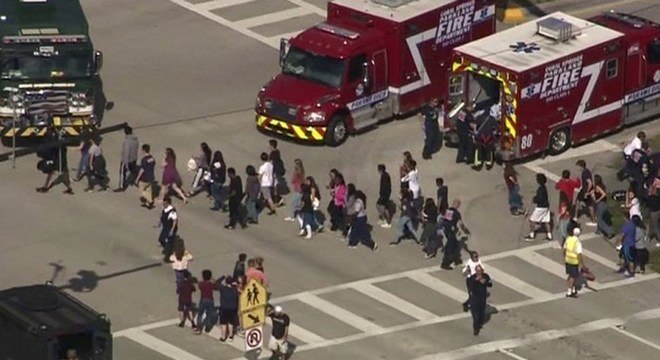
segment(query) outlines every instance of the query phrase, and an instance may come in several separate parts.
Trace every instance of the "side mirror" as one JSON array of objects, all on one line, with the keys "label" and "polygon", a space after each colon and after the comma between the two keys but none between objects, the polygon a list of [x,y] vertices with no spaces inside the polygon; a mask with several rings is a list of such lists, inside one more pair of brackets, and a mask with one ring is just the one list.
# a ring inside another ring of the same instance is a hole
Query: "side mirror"
[{"label": "side mirror", "polygon": [[279,57],[279,63],[281,68],[284,64],[285,59],[290,47],[290,45],[289,40],[285,38],[281,38],[280,40]]},{"label": "side mirror", "polygon": [[100,51],[96,51],[94,55],[94,60],[95,72],[97,75],[100,71],[103,65],[103,53]]}]

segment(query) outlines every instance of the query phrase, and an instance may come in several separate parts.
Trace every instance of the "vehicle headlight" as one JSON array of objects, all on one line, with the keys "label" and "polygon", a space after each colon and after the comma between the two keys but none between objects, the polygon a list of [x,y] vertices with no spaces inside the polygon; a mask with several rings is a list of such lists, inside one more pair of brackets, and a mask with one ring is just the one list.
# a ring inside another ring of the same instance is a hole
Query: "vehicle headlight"
[{"label": "vehicle headlight", "polygon": [[313,123],[323,122],[325,119],[325,113],[323,112],[311,112],[306,114],[305,113],[304,119],[306,122]]}]

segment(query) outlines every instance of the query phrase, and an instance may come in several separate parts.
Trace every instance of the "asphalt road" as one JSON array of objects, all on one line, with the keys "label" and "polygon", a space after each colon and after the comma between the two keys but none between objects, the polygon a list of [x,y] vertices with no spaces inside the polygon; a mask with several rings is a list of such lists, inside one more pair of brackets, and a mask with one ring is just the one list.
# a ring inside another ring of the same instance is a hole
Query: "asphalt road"
[{"label": "asphalt road", "polygon": [[[481,252],[495,282],[491,303],[498,309],[478,339],[472,336],[469,317],[459,309],[465,287],[458,271],[439,273],[439,260],[424,260],[418,247],[405,243],[393,249],[385,245],[395,237],[393,229],[374,228],[374,237],[382,245],[376,254],[364,248],[349,251],[336,235],[324,232],[308,242],[298,239],[296,226],[282,220],[289,213],[286,205],[274,217],[262,216],[259,225],[243,230],[225,231],[226,214],[208,211],[209,200],[199,195],[186,205],[175,202],[181,218],[180,232],[195,257],[191,269],[196,276],[207,267],[217,275],[230,272],[238,252],[264,257],[275,300],[283,305],[297,327],[290,329],[297,359],[557,359],[650,359],[660,355],[660,327],[654,319],[660,317],[660,282],[654,273],[625,281],[611,272],[616,256],[608,243],[589,235],[585,243],[589,264],[598,276],[597,292],[586,291],[579,300],[565,299],[561,255],[554,245],[540,240],[531,245],[518,240],[527,227],[523,219],[509,217],[500,168],[478,173],[454,164],[454,150],[444,149],[430,161],[419,161],[423,193],[432,194],[435,176],[443,176],[450,187],[450,197],[463,199],[463,214],[473,234],[468,246]],[[258,155],[267,149],[267,137],[255,131],[252,110],[256,90],[277,71],[276,39],[319,20],[324,0],[227,0],[208,2],[117,0],[111,5],[101,0],[83,0],[95,45],[105,53],[103,76],[107,97],[117,105],[106,117],[106,125],[129,121],[142,143],[150,143],[158,157],[168,145],[178,151],[179,169],[188,183],[193,175],[184,172],[185,163],[203,140],[224,153],[226,161],[242,173],[247,164],[259,165]],[[8,162],[0,163],[3,240],[0,244],[0,289],[51,280],[111,318],[115,335],[115,358],[123,360],[200,360],[241,358],[243,349],[242,338],[228,344],[175,327],[176,303],[172,270],[161,264],[156,240],[158,213],[138,207],[137,192],[84,194],[82,184],[75,184],[75,196],[62,195],[58,188],[44,195],[33,190],[42,184],[42,175],[35,170],[35,157],[20,158],[14,171]],[[290,171],[294,157],[304,160],[307,173],[326,183],[329,169],[336,168],[374,200],[377,193],[377,163],[383,163],[395,174],[403,151],[408,150],[421,159],[420,119],[415,118],[385,124],[375,130],[351,139],[341,148],[309,147],[282,141],[280,149]],[[658,129],[658,120],[571,151],[560,157],[539,160],[520,168],[522,188],[528,202],[533,192],[533,170],[556,174],[580,157],[612,176],[608,164],[616,159],[616,146],[640,128]],[[660,6],[650,1],[580,1],[545,5],[549,9],[566,9],[585,17],[612,7],[660,20]],[[112,172],[117,170],[122,134],[107,135],[102,144]],[[377,214],[370,203],[369,216],[373,225]],[[78,156],[72,151],[70,163],[75,164]]]}]

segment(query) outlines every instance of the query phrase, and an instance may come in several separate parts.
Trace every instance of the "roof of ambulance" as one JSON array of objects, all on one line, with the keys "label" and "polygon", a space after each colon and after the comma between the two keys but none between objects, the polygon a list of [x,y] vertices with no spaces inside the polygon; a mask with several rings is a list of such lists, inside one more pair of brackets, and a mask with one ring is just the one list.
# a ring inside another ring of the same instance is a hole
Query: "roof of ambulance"
[{"label": "roof of ambulance", "polygon": [[[567,56],[577,53],[601,43],[623,36],[623,34],[600,25],[559,12],[555,12],[537,20],[528,22],[456,48],[456,51],[488,62],[516,72],[522,72],[540,65],[550,63]],[[564,42],[560,42],[542,35],[537,34],[537,21],[551,17],[569,22],[580,34]],[[510,47],[518,43],[523,43],[527,45],[534,43],[538,49],[530,52],[516,52]]]},{"label": "roof of ambulance", "polygon": [[462,0],[415,0],[408,2],[403,1],[403,5],[391,7],[377,2],[373,0],[333,0],[331,2],[351,9],[383,18],[398,22],[402,22],[423,14],[429,11],[449,4],[462,2]]}]

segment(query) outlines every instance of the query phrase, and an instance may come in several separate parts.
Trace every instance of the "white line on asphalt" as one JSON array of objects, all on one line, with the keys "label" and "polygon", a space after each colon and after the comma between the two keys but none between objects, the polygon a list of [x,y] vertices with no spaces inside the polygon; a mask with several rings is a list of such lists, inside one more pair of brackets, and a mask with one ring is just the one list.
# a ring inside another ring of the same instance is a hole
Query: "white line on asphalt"
[{"label": "white line on asphalt", "polygon": [[151,335],[139,330],[132,330],[124,333],[123,336],[166,357],[176,360],[204,360],[179,348]]},{"label": "white line on asphalt", "polygon": [[638,313],[625,318],[610,318],[597,320],[572,327],[559,330],[553,330],[543,331],[532,334],[528,334],[520,337],[503,340],[492,341],[437,354],[433,354],[420,357],[414,360],[431,360],[462,359],[490,353],[503,348],[514,348],[554,340],[565,337],[572,337],[584,333],[597,331],[607,329],[619,324],[636,321],[640,321],[640,318],[660,318],[660,307],[650,310]]},{"label": "white line on asphalt", "polygon": [[304,342],[308,344],[316,343],[326,341],[326,339],[316,334],[297,325],[293,323],[290,323],[289,328],[289,335]]},{"label": "white line on asphalt", "polygon": [[245,352],[244,339],[236,336],[232,341],[228,339],[224,342],[220,342],[221,334],[220,326],[214,326],[210,332],[205,334],[212,338],[217,342],[222,344],[226,344],[232,347],[241,352]]},{"label": "white line on asphalt", "polygon": [[311,14],[311,12],[307,9],[298,7],[289,9],[249,18],[233,22],[233,27],[246,28],[251,28],[259,26],[278,22],[304,16]]},{"label": "white line on asphalt", "polygon": [[124,330],[112,333],[116,337],[125,336],[125,333],[129,333],[133,331],[146,331],[167,326],[171,326],[179,323],[181,321],[178,319],[170,319],[153,323],[147,324]]},{"label": "white line on asphalt", "polygon": [[489,275],[490,275],[494,282],[498,283],[498,282],[512,289],[521,294],[531,298],[543,298],[547,297],[551,295],[550,293],[538,288],[519,279],[507,273],[496,268],[491,265],[488,265],[487,271]]},{"label": "white line on asphalt", "polygon": [[565,267],[558,263],[536,252],[532,251],[526,252],[521,252],[515,255],[517,257],[531,265],[535,266],[546,271],[547,272],[561,278],[566,278]]},{"label": "white line on asphalt", "polygon": [[296,31],[288,33],[276,35],[269,38],[270,41],[273,41],[279,44],[281,38],[282,39],[283,38],[288,40],[296,36],[302,32],[304,30],[298,30],[300,31]]},{"label": "white line on asphalt", "polygon": [[548,179],[556,183],[560,180],[560,176],[556,175],[553,173],[545,169],[538,165],[535,165],[531,163],[529,163],[524,165],[527,169],[535,173],[542,174],[544,174],[547,178]]},{"label": "white line on asphalt", "polygon": [[305,294],[297,299],[303,302],[318,310],[323,312],[351,326],[364,332],[382,331],[383,328],[351,312],[333,304],[315,295],[309,294]]},{"label": "white line on asphalt", "polygon": [[439,293],[460,303],[463,303],[467,298],[467,292],[459,289],[431,275],[427,273],[421,273],[408,277],[412,280]]},{"label": "white line on asphalt", "polygon": [[527,360],[527,359],[521,356],[514,353],[513,350],[514,349],[499,349],[497,352],[505,355],[517,360]]},{"label": "white line on asphalt", "polygon": [[214,0],[210,1],[196,4],[195,6],[201,10],[206,11],[218,10],[219,9],[237,5],[240,5],[255,1],[256,0]]},{"label": "white line on asphalt", "polygon": [[439,316],[419,307],[386,291],[371,284],[363,284],[353,288],[355,290],[381,303],[393,308],[418,320],[428,320]]},{"label": "white line on asphalt", "polygon": [[326,17],[326,9],[324,9],[302,0],[287,0],[287,1],[296,5],[302,8],[304,8],[324,17]]},{"label": "white line on asphalt", "polygon": [[570,11],[567,11],[567,13],[576,16],[584,15],[589,14],[595,14],[601,11],[614,9],[623,5],[638,2],[641,0],[622,0],[615,2],[608,2],[604,4]]},{"label": "white line on asphalt", "polygon": [[624,335],[644,344],[657,350],[660,350],[660,345],[657,344],[651,341],[634,334],[628,331],[617,326],[613,326],[612,329]]},{"label": "white line on asphalt", "polygon": [[[619,265],[614,262],[604,257],[586,249],[583,249],[583,255],[586,257],[585,262],[587,262],[591,260],[595,261],[607,267],[612,269],[613,271],[617,269],[618,269]],[[617,254],[614,251],[613,254]]]}]

